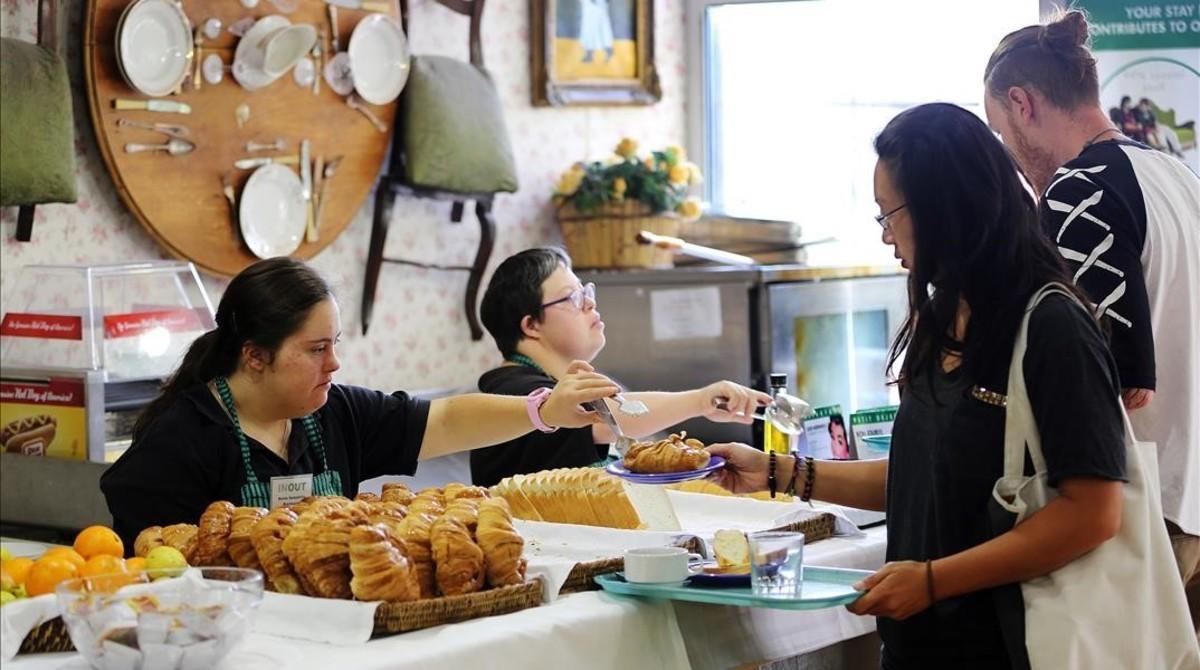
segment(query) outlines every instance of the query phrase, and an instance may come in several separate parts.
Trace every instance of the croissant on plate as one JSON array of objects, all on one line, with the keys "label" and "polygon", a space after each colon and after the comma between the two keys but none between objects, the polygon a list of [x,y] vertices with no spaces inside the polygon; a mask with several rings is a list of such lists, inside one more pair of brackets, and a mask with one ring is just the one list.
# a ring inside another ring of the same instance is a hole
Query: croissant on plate
[{"label": "croissant on plate", "polygon": [[385,483],[382,488],[381,499],[385,502],[395,502],[407,506],[414,500],[415,495],[405,484],[392,482],[394,483]]},{"label": "croissant on plate", "polygon": [[362,601],[379,601],[398,602],[415,600],[420,597],[420,587],[406,552],[405,543],[382,524],[355,526],[349,535],[349,558],[352,575],[350,588],[355,598]]},{"label": "croissant on plate", "polygon": [[304,588],[283,550],[284,541],[293,529],[297,521],[297,514],[288,508],[277,508],[269,513],[252,528],[250,535],[255,552],[270,585],[279,593],[292,594],[305,594]]},{"label": "croissant on plate", "polygon": [[483,553],[486,571],[487,583],[494,587],[521,584],[525,582],[526,561],[522,556],[524,541],[520,534],[515,531],[508,507],[503,499],[490,499],[480,502],[478,514],[478,524],[475,534],[477,542]]},{"label": "croissant on plate", "polygon": [[431,598],[437,596],[437,591],[434,560],[431,545],[431,528],[436,518],[432,515],[420,512],[411,512],[401,524],[401,535],[408,552],[408,556],[417,579],[421,598]]},{"label": "croissant on plate", "polygon": [[141,531],[136,538],[134,544],[134,552],[136,557],[145,557],[153,549],[164,545],[165,543],[162,537],[162,526],[151,526]]},{"label": "croissant on plate", "polygon": [[197,544],[198,526],[191,524],[173,524],[162,529],[161,536],[164,543],[180,551],[189,564],[195,564],[195,556]]},{"label": "croissant on plate", "polygon": [[444,516],[433,523],[430,532],[431,547],[436,568],[435,574],[439,592],[445,595],[455,595],[477,592],[482,588],[484,576],[483,552],[473,540],[470,533],[462,522],[448,516]]},{"label": "croissant on plate", "polygon": [[217,501],[210,504],[200,518],[195,555],[195,565],[204,566],[231,566],[233,562],[228,551],[234,505],[227,501]]},{"label": "croissant on plate", "polygon": [[235,564],[239,567],[261,570],[262,566],[252,542],[251,531],[268,513],[268,509],[257,507],[239,507],[234,510],[231,522],[228,547],[229,554]]},{"label": "croissant on plate", "polygon": [[685,439],[685,434],[672,434],[669,438],[655,442],[635,443],[624,456],[624,465],[629,471],[637,473],[666,473],[690,471],[705,467],[709,463],[710,455],[704,448],[703,442],[693,439]]}]

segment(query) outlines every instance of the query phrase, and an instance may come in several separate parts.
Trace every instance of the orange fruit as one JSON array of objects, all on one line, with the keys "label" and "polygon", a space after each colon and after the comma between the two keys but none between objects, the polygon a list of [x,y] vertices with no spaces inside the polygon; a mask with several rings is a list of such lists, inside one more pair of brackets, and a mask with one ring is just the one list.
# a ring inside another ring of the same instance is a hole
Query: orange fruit
[{"label": "orange fruit", "polygon": [[61,582],[75,577],[78,570],[74,563],[68,559],[56,556],[44,556],[33,563],[27,578],[25,586],[29,596],[35,596],[54,592],[55,587]]},{"label": "orange fruit", "polygon": [[85,558],[73,549],[66,547],[55,547],[46,551],[39,559],[51,557],[58,558],[62,558],[72,563],[76,569],[82,568],[86,562]]},{"label": "orange fruit", "polygon": [[124,553],[124,548],[122,540],[113,530],[104,526],[97,525],[86,528],[78,534],[74,542],[74,550],[87,560],[97,555],[108,555],[123,559]]},{"label": "orange fruit", "polygon": [[12,558],[0,565],[0,571],[8,575],[16,585],[20,585],[24,584],[34,561],[26,557]]},{"label": "orange fruit", "polygon": [[84,566],[78,572],[79,577],[88,578],[87,583],[90,590],[106,592],[114,591],[132,581],[128,576],[126,563],[123,559],[103,554],[91,557]]},{"label": "orange fruit", "polygon": [[134,557],[125,560],[126,570],[131,575],[137,575],[141,573],[145,570],[146,562],[145,558],[141,557]]}]

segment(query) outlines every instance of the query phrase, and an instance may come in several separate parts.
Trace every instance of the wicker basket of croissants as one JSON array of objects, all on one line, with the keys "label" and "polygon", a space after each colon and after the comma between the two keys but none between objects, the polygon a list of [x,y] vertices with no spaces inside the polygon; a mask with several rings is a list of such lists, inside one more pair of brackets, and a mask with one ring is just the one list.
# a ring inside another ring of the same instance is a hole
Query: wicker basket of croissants
[{"label": "wicker basket of croissants", "polygon": [[191,566],[235,566],[262,570],[267,589],[286,594],[385,602],[376,610],[375,635],[383,635],[520,610],[541,603],[540,581],[525,582],[524,540],[514,529],[507,501],[489,496],[487,489],[455,483],[414,493],[402,484],[385,484],[381,496],[361,492],[354,501],[341,497],[310,497],[292,506],[273,509],[237,507],[226,501],[213,502],[197,523],[145,528],[135,540],[135,555],[144,556],[157,546],[168,545],[181,551]]}]

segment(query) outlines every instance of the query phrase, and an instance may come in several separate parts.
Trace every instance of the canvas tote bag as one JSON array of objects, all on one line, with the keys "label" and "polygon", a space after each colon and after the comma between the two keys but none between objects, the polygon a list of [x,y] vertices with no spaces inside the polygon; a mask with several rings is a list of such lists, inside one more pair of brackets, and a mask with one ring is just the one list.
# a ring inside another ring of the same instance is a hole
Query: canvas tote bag
[{"label": "canvas tote bag", "polygon": [[[1032,670],[1088,670],[1106,668],[1137,670],[1195,670],[1200,667],[1200,648],[1191,625],[1183,590],[1162,515],[1155,444],[1136,441],[1123,405],[1127,482],[1123,487],[1122,525],[1116,535],[1098,547],[1052,573],[1021,583],[1025,612],[1025,642]],[[1061,293],[1079,302],[1059,284],[1048,284],[1031,297],[1016,339],[1008,381],[1006,416],[1004,474],[995,484],[992,496],[1002,508],[1015,515],[1017,525],[1048,504],[1058,493],[1047,484],[1046,464],[1022,371],[1030,316],[1039,302],[1049,293]],[[1036,472],[1030,477],[1023,474],[1026,450]]]}]

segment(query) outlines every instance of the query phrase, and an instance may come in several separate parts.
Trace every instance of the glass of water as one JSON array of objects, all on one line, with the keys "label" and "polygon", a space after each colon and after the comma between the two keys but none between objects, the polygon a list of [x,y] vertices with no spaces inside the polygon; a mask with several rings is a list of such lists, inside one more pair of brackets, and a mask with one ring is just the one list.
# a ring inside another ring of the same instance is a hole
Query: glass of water
[{"label": "glass of water", "polygon": [[766,596],[795,597],[801,593],[803,562],[804,534],[800,532],[784,532],[766,531],[753,533],[748,536],[750,552],[751,576],[752,591],[755,595]]}]

